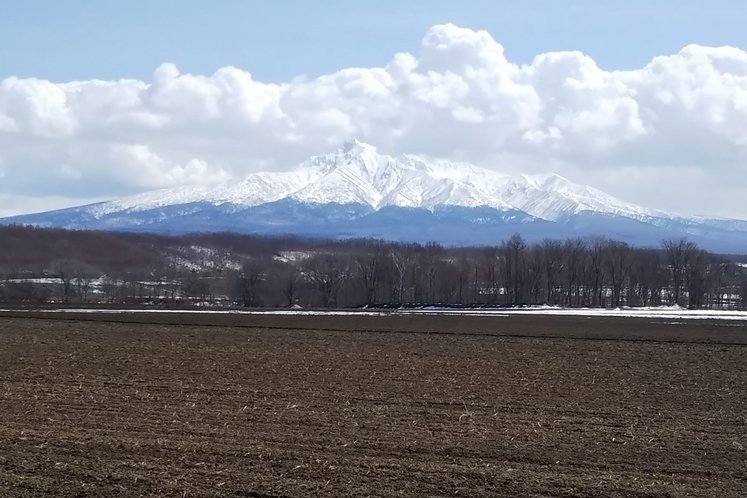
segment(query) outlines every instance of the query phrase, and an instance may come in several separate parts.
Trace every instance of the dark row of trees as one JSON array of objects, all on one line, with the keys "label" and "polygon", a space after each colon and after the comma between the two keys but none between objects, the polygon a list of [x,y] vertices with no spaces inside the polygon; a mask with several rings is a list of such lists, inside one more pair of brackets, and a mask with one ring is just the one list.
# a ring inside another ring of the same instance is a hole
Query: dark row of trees
[{"label": "dark row of trees", "polygon": [[742,265],[702,250],[688,240],[666,240],[659,249],[638,249],[621,242],[600,238],[561,241],[548,239],[538,244],[529,244],[517,235],[498,246],[477,248],[447,249],[437,245],[402,245],[373,242],[367,247],[336,254],[314,254],[297,264],[279,264],[275,261],[249,260],[242,269],[231,273],[232,282],[228,287],[233,299],[245,306],[274,306],[298,303],[304,306],[331,307],[398,305],[455,305],[464,306],[527,305],[545,304],[572,307],[605,307],[678,305],[691,308],[744,308],[747,304],[747,276]]},{"label": "dark row of trees", "polygon": [[[663,241],[660,248],[641,249],[601,237],[529,243],[517,235],[493,247],[446,248],[435,244],[397,244],[373,240],[327,241],[292,238],[268,238],[223,234],[207,234],[181,237],[85,232],[48,231],[16,227],[16,240],[32,237],[48,239],[49,252],[23,263],[0,267],[0,300],[16,302],[106,303],[104,304],[233,305],[252,307],[300,307],[419,306],[436,305],[469,306],[526,305],[545,304],[572,307],[603,307],[676,305],[692,308],[747,308],[747,273],[737,257],[714,255],[683,239]],[[52,259],[55,236],[65,238],[63,257]],[[75,249],[76,235],[100,250]],[[5,253],[6,262],[15,256]]]}]

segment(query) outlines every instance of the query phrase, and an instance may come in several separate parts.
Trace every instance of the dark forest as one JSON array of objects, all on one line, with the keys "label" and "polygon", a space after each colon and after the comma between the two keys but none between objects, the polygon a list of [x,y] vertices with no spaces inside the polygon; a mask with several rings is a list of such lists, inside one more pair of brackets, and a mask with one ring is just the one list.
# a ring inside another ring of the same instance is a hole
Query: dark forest
[{"label": "dark forest", "polygon": [[0,300],[7,303],[38,304],[281,307],[327,308],[424,306],[482,307],[487,306],[549,305],[569,307],[678,306],[689,308],[747,309],[747,257],[711,254],[685,239],[663,240],[658,248],[638,248],[607,238],[547,240],[531,245],[517,235],[488,247],[445,247],[434,244],[400,244],[372,239],[324,240],[293,237],[260,237],[226,233],[171,236],[109,232],[77,231],[11,226],[0,228]]}]

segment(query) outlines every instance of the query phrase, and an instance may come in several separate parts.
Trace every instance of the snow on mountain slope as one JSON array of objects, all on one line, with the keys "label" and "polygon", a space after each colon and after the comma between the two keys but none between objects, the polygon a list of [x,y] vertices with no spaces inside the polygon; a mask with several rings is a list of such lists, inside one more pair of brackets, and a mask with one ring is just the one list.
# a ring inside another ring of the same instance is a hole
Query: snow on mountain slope
[{"label": "snow on mountain slope", "polygon": [[653,217],[668,218],[672,215],[659,211],[651,211],[632,204],[621,201],[594,188],[573,183],[558,175],[551,174],[533,176],[523,175],[511,179],[492,195],[500,197],[508,204],[539,218],[551,221],[555,221],[564,217],[587,211],[598,213],[611,214],[638,219]]},{"label": "snow on mountain slope", "polygon": [[192,186],[148,192],[96,205],[91,207],[92,214],[98,217],[124,211],[142,211],[176,205],[200,202],[208,202],[216,205],[229,204],[249,207],[283,199],[291,193],[299,190],[317,179],[314,175],[315,171],[307,169],[299,169],[298,171],[277,173],[260,173],[252,174],[240,181],[228,181],[212,187],[200,186]]},{"label": "snow on mountain slope", "polygon": [[553,221],[582,212],[606,213],[639,219],[651,217],[669,217],[666,213],[654,212],[620,201],[595,189],[573,183],[557,175],[525,175],[514,177],[466,164],[432,161],[413,155],[404,155],[396,158],[378,153],[375,147],[355,141],[348,141],[336,152],[315,157],[289,172],[252,174],[240,181],[230,181],[211,187],[186,187],[150,192],[88,207],[88,212],[96,218],[119,212],[136,212],[192,203],[205,202],[217,205],[235,205],[237,209],[256,206],[285,199],[314,204],[363,204],[377,210],[387,206],[433,209],[441,206],[486,207],[502,210],[519,210],[541,219]]}]

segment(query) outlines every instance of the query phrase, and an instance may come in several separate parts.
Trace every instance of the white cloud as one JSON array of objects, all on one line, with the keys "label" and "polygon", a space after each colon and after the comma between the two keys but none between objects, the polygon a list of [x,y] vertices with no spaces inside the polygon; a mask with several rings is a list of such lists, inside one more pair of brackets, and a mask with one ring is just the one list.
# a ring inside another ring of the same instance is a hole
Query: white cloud
[{"label": "white cloud", "polygon": [[[638,71],[601,70],[592,59],[576,51],[539,54],[530,65],[516,65],[507,60],[502,46],[487,33],[440,24],[427,32],[418,54],[397,54],[382,68],[350,68],[314,79],[298,78],[284,84],[266,84],[254,80],[249,72],[230,66],[209,75],[182,74],[174,64],[162,64],[149,82],[132,80],[56,83],[33,79],[8,78],[0,83],[0,163],[5,174],[0,185],[0,193],[33,196],[29,175],[60,178],[60,190],[70,182],[87,186],[89,198],[116,195],[112,185],[137,190],[219,181],[262,169],[288,169],[312,154],[331,150],[352,135],[391,153],[408,152],[469,160],[486,167],[533,172],[551,169],[579,182],[591,182],[617,196],[654,207],[715,214],[747,215],[741,199],[747,198],[747,53],[737,48],[688,46],[677,54],[658,57]],[[703,179],[710,190],[727,192],[735,198],[713,202],[713,193],[692,187],[695,178]],[[641,198],[641,192],[650,192],[651,198]]]},{"label": "white cloud", "polygon": [[76,180],[81,178],[81,171],[67,164],[63,164],[60,169],[61,176]]},{"label": "white cloud", "polygon": [[179,164],[169,159],[165,159],[152,151],[148,145],[136,144],[138,145],[114,145],[111,152],[111,163],[118,165],[117,170],[127,172],[127,175],[121,178],[122,181],[129,181],[138,186],[145,187],[161,187],[165,188],[177,185],[184,185],[204,183],[216,183],[230,178],[227,172],[221,168],[208,164],[205,160],[194,158],[187,161],[183,164]]},{"label": "white cloud", "polygon": [[99,202],[107,199],[101,198],[97,198],[54,196],[29,196],[0,193],[0,217],[9,217],[34,212],[39,212],[74,207],[83,204],[89,204]]}]

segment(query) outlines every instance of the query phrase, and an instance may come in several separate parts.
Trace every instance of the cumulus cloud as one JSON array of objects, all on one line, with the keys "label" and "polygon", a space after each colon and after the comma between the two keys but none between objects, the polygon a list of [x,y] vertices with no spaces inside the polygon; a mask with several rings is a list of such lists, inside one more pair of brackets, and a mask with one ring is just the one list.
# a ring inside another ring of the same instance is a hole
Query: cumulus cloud
[{"label": "cumulus cloud", "polygon": [[[231,66],[209,75],[182,74],[175,65],[166,63],[157,68],[151,80],[81,81],[58,83],[34,79],[7,78],[0,83],[0,184],[0,194],[30,195],[71,195],[66,191],[49,192],[75,184],[77,196],[85,184],[87,197],[115,196],[121,192],[222,181],[255,171],[289,169],[310,155],[330,151],[350,136],[372,143],[390,154],[405,152],[471,161],[482,166],[512,172],[555,171],[581,183],[590,183],[624,199],[658,208],[747,217],[741,198],[747,197],[747,53],[739,48],[688,46],[676,54],[657,57],[644,67],[633,71],[602,70],[590,57],[578,52],[557,52],[538,55],[531,64],[517,65],[508,60],[501,45],[489,33],[446,24],[429,29],[417,54],[396,54],[384,68],[349,68],[314,79],[298,78],[280,85],[257,82],[249,72]],[[734,198],[713,203],[713,191],[729,192]]]},{"label": "cumulus cloud", "polygon": [[[111,163],[119,166],[119,171],[139,171],[138,175],[133,177],[131,181],[141,187],[169,187],[177,185],[184,185],[204,183],[216,183],[230,178],[229,174],[219,167],[208,164],[205,160],[194,158],[183,164],[179,164],[169,159],[164,158],[153,152],[147,145],[139,144],[135,145],[113,145],[111,152]],[[123,181],[128,180],[124,176]]]}]

